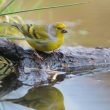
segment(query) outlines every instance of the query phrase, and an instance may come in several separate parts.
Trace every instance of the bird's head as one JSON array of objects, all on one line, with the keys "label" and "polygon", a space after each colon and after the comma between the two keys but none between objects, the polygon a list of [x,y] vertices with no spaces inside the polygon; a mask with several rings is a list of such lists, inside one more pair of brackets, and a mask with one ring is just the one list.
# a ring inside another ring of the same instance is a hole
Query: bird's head
[{"label": "bird's head", "polygon": [[63,33],[61,34],[67,33],[66,26],[65,24],[61,23],[55,23],[54,26],[57,32]]},{"label": "bird's head", "polygon": [[67,33],[66,26],[65,24],[61,23],[54,23],[49,25],[48,26],[48,31],[50,40],[51,39],[55,39],[56,41],[56,38],[60,38],[64,37],[64,34]]}]

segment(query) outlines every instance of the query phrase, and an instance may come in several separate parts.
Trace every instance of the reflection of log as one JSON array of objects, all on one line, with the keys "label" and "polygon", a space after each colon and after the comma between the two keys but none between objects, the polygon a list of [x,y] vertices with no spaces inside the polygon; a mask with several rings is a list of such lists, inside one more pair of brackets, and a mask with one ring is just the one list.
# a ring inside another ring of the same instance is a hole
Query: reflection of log
[{"label": "reflection of log", "polygon": [[[75,47],[63,47],[59,50],[60,54],[56,54],[50,53],[52,54],[42,53],[39,52],[39,53],[43,58],[44,56],[44,61],[42,61],[42,62],[37,59],[35,59],[34,55],[34,51],[30,50],[24,50],[20,47],[5,40],[0,40],[0,55],[4,55],[6,57],[10,59],[15,63],[18,64],[18,70],[19,80],[26,84],[32,85],[35,84],[39,85],[40,84],[47,83],[49,78],[50,80],[54,74],[57,73],[58,75],[58,79],[62,80],[66,75],[65,73],[74,73],[72,74],[80,73],[84,71],[88,71],[90,70],[106,68],[110,67],[110,49],[104,48],[93,48]],[[60,72],[56,72],[59,71],[66,72],[62,74]]]}]

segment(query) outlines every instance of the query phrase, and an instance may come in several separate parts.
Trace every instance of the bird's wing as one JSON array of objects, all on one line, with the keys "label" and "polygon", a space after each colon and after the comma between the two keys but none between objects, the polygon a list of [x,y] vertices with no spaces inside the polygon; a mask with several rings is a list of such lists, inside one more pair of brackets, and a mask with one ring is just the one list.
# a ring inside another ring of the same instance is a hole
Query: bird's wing
[{"label": "bird's wing", "polygon": [[39,26],[35,25],[33,27],[33,36],[37,39],[45,40],[49,39],[49,35],[46,29],[46,26],[44,25],[40,26],[39,24]]},{"label": "bird's wing", "polygon": [[47,32],[43,31],[37,31],[36,34],[36,38],[38,39],[45,40],[49,39],[49,34]]},{"label": "bird's wing", "polygon": [[50,41],[51,43],[54,42],[48,39],[43,40],[45,39],[38,39],[32,38],[34,39],[30,39],[26,40],[32,43],[33,41],[33,43],[37,43],[39,45],[47,45]]},{"label": "bird's wing", "polygon": [[35,24],[29,25],[27,24],[22,26],[24,27],[21,29],[23,29],[22,33],[29,38],[34,39],[31,41],[35,42],[34,41],[40,44],[43,44],[41,43],[45,44],[49,42],[54,42],[55,40],[54,39],[50,39],[50,36],[52,35],[49,35],[46,25],[33,25]]}]

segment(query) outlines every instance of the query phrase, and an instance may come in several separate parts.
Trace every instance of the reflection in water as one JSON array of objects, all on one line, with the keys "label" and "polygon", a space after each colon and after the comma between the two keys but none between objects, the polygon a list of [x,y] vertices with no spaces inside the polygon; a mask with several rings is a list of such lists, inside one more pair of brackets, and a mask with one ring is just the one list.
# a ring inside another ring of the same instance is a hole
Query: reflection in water
[{"label": "reflection in water", "polygon": [[4,102],[0,102],[0,110],[35,110],[31,108],[30,108],[17,104],[12,103],[7,101],[2,101]]},{"label": "reflection in water", "polygon": [[54,87],[48,86],[44,86],[42,87],[34,88],[29,91],[28,94],[26,94],[23,98],[16,100],[11,100],[11,101],[16,103],[19,104],[26,106],[30,108],[33,108],[37,110],[65,110],[64,103],[64,99],[62,94],[59,90]]}]

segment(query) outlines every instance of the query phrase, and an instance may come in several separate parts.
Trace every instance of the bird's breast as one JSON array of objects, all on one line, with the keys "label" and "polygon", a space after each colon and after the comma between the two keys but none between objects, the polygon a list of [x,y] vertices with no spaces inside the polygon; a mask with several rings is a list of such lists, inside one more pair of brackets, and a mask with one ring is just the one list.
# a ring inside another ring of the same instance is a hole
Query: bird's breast
[{"label": "bird's breast", "polygon": [[40,43],[36,42],[37,43],[30,41],[31,42],[27,42],[34,48],[39,51],[44,51],[42,52],[48,51],[46,52],[56,50],[58,48],[63,44],[64,40],[63,38],[59,38],[57,41],[49,40],[49,41],[45,43],[46,42],[42,43],[44,42],[38,42]]}]

